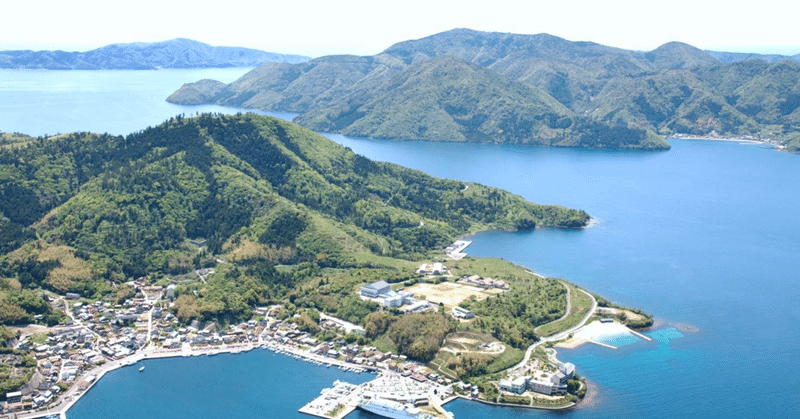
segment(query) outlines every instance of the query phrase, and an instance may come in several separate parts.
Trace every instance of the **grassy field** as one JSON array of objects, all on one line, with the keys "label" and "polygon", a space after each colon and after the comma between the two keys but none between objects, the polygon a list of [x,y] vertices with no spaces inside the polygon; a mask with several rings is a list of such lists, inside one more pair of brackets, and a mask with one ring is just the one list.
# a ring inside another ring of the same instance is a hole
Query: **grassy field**
[{"label": "grassy field", "polygon": [[571,311],[565,318],[545,324],[535,329],[535,333],[541,337],[546,337],[571,328],[579,324],[592,307],[592,301],[590,297],[572,285],[566,284],[570,288],[571,298]]},{"label": "grassy field", "polygon": [[531,277],[530,273],[526,272],[525,268],[513,264],[502,259],[490,258],[477,258],[467,257],[458,261],[450,261],[448,264],[451,273],[457,278],[466,275],[479,275],[483,277],[488,277],[505,280],[509,279]]},{"label": "grassy field", "polygon": [[48,335],[43,333],[39,333],[35,334],[32,334],[29,338],[30,342],[37,345],[41,345],[45,343],[48,339]]}]

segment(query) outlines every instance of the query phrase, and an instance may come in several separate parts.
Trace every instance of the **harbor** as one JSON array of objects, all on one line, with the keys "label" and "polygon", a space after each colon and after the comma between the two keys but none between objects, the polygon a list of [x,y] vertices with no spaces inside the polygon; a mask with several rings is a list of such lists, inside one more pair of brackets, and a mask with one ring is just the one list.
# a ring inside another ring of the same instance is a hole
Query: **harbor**
[{"label": "harbor", "polygon": [[443,401],[440,397],[450,398],[451,388],[430,382],[421,382],[392,372],[382,372],[374,380],[358,385],[352,384],[336,380],[332,388],[323,389],[317,397],[302,407],[298,411],[315,417],[341,419],[358,408],[386,417],[416,419],[452,419],[453,415],[442,408]]}]

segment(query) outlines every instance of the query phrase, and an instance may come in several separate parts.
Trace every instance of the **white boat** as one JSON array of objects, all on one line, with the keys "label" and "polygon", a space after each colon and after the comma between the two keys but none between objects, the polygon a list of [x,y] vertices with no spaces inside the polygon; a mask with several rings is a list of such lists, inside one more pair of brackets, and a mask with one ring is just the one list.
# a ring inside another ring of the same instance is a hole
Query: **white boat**
[{"label": "white boat", "polygon": [[363,410],[367,411],[380,416],[392,419],[434,419],[429,415],[425,414],[419,409],[413,406],[403,404],[398,402],[376,398],[371,400],[363,399],[359,402],[358,407]]},{"label": "white boat", "polygon": [[143,372],[145,368],[145,366],[143,365],[139,368],[139,372]]}]

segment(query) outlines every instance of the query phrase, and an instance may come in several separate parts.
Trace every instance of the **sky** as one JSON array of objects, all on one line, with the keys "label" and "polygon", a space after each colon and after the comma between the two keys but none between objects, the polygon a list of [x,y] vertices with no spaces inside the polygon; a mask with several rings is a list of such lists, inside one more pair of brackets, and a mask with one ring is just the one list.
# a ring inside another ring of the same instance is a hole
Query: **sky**
[{"label": "sky", "polygon": [[335,54],[373,55],[400,41],[419,38],[455,28],[527,34],[548,33],[573,41],[590,41],[621,48],[648,51],[670,41],[685,42],[702,49],[794,55],[800,53],[800,29],[796,15],[785,0],[760,0],[756,2],[677,0],[654,2],[639,0],[504,0],[462,1],[412,0],[397,1],[363,0],[267,0],[253,1],[231,0],[143,0],[120,2],[89,0],[11,0],[2,5],[4,20],[0,28],[0,50],[18,49],[84,51],[113,43],[154,42],[183,37],[219,46],[242,46],[273,52],[317,56]]}]

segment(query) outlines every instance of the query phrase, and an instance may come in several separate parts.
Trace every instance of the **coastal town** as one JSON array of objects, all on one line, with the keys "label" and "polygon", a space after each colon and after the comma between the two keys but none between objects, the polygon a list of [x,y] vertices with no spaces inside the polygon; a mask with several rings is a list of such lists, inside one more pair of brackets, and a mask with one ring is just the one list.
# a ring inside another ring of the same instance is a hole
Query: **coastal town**
[{"label": "coastal town", "polygon": [[[556,339],[565,340],[568,334],[583,326],[597,308],[595,304],[578,326],[534,344],[521,363],[492,384],[499,394],[488,401],[478,386],[459,380],[433,363],[426,364],[353,340],[366,332],[363,327],[324,313],[319,313],[319,325],[337,338],[321,341],[302,329],[295,318],[279,318],[281,305],[255,308],[258,318],[230,325],[195,320],[183,325],[170,310],[175,298],[175,286],[147,285],[142,277],[130,284],[136,291],[135,296],[118,304],[101,301],[86,301],[75,294],[53,297],[49,303],[64,310],[70,319],[55,327],[31,326],[18,341],[15,348],[32,352],[37,367],[30,381],[17,391],[6,393],[1,418],[66,417],[67,410],[108,372],[147,359],[237,353],[261,348],[329,367],[334,366],[347,371],[374,373],[377,378],[361,385],[338,382],[298,410],[309,415],[339,419],[358,407],[381,415],[382,409],[402,411],[412,418],[448,418],[452,416],[441,407],[457,397],[507,404],[568,408],[575,404],[567,396],[576,374],[574,365],[557,361],[555,349],[534,351],[536,346]],[[468,298],[484,298],[508,291],[511,287],[505,281],[472,274],[436,284],[424,283],[405,288],[380,281],[363,284],[358,291],[359,298],[405,314],[445,310],[458,322],[475,321],[475,314],[457,304]],[[415,273],[429,278],[453,276],[443,262],[421,265]],[[500,354],[506,349],[500,342],[476,339],[475,353]],[[456,254],[453,259],[463,258],[468,241],[450,247]],[[195,272],[201,281],[214,271],[205,269]],[[470,342],[468,336],[456,339],[462,346]]]}]

